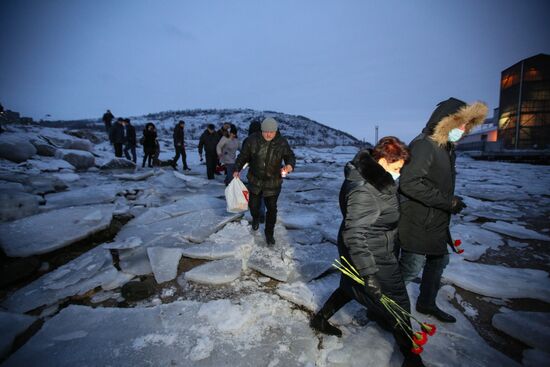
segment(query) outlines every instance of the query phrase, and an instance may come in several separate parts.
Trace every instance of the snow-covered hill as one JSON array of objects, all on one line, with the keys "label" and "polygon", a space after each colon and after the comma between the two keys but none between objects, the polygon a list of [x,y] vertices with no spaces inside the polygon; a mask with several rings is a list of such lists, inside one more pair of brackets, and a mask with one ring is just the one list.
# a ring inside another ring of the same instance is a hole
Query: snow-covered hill
[{"label": "snow-covered hill", "polygon": [[[303,116],[298,116],[270,111],[259,111],[248,109],[223,109],[219,110],[211,109],[206,110],[198,109],[194,110],[172,111],[153,113],[143,116],[128,117],[137,128],[140,135],[140,128],[148,122],[152,122],[157,126],[160,136],[171,137],[173,128],[179,120],[184,120],[186,124],[186,139],[197,140],[208,124],[213,123],[218,129],[225,121],[236,125],[242,138],[247,135],[250,122],[254,119],[270,116],[275,118],[279,123],[281,133],[288,139],[290,144],[294,146],[325,146],[348,145],[358,145],[362,142],[349,134],[324,125]],[[91,120],[42,122],[43,126],[62,127],[80,127],[84,125],[102,127],[101,119]]]}]

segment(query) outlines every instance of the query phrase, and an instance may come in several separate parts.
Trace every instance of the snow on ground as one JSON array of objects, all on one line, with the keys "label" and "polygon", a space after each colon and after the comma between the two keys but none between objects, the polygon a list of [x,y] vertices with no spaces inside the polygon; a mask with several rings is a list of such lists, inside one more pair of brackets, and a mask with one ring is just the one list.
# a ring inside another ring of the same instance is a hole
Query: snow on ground
[{"label": "snow on ground", "polygon": [[[3,364],[7,366],[141,365],[254,366],[399,366],[402,360],[391,335],[367,319],[364,308],[352,301],[330,320],[344,331],[342,339],[314,333],[308,326],[310,313],[318,310],[338,284],[340,275],[330,268],[337,255],[336,238],[341,219],[338,198],[345,163],[358,151],[353,147],[297,147],[298,169],[285,180],[279,202],[278,223],[275,230],[276,246],[266,247],[262,227],[255,233],[248,223],[249,215],[226,213],[221,177],[209,182],[196,153],[196,141],[188,141],[189,172],[175,172],[170,168],[140,168],[122,171],[97,169],[112,160],[112,149],[105,141],[91,147],[96,166],[85,170],[90,145],[57,129],[27,128],[40,141],[35,144],[38,154],[21,165],[0,159],[0,186],[14,191],[45,196],[45,205],[36,204],[44,213],[29,212],[22,218],[0,223],[0,244],[8,256],[27,256],[59,249],[107,228],[114,214],[134,215],[113,238],[5,296],[0,305],[16,315],[0,319],[11,328],[2,341],[7,346],[27,325],[20,326],[16,316],[31,312],[46,321],[42,328]],[[505,248],[517,251],[533,251],[534,246],[549,244],[548,234],[527,223],[525,217],[543,217],[547,212],[550,171],[547,167],[474,161],[458,158],[457,192],[464,197],[468,207],[461,215],[453,217],[451,233],[463,242],[464,255],[453,255],[443,277],[446,282],[487,297],[498,304],[512,298],[531,298],[550,303],[550,283],[547,271],[483,263],[484,255]],[[488,345],[467,318],[475,319],[479,311],[460,296],[450,284],[443,287],[437,303],[459,320],[456,324],[442,324],[429,317],[418,317],[437,324],[439,332],[427,344],[423,357],[428,366],[513,366],[517,363]],[[547,320],[547,313],[505,312],[495,316],[494,326],[527,343],[528,337],[517,331],[520,325],[534,323],[542,330],[540,320]],[[120,288],[131,280],[138,283],[146,277],[163,285],[141,302],[122,308],[112,306],[124,301]],[[51,157],[62,149],[81,151],[78,173],[66,162]],[[530,366],[547,359],[546,350],[524,351],[523,362]],[[172,156],[170,135],[161,130],[161,160]],[[413,306],[418,293],[418,285],[413,283],[408,288]],[[89,306],[70,305],[74,296],[89,300]],[[460,304],[464,311],[456,309],[450,301]],[[26,133],[18,131],[18,139]]]}]

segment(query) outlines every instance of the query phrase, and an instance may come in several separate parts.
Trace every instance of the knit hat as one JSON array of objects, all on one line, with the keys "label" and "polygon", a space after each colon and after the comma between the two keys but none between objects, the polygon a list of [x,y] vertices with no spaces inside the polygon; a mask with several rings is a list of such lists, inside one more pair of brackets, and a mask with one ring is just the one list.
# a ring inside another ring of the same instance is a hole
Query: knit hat
[{"label": "knit hat", "polygon": [[261,128],[262,132],[272,132],[277,131],[278,125],[277,121],[273,118],[271,117],[269,117],[264,119],[261,125]]}]

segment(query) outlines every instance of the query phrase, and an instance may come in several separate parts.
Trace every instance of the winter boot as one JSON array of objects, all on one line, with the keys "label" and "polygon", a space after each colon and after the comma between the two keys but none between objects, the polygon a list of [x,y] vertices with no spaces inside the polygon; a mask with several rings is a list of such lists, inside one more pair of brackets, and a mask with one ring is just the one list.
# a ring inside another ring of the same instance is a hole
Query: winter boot
[{"label": "winter boot", "polygon": [[275,242],[274,235],[272,234],[270,234],[266,232],[265,234],[266,238],[266,244],[270,246],[275,245],[276,241]]},{"label": "winter boot", "polygon": [[254,218],[253,217],[252,224],[252,229],[253,231],[257,231],[259,228],[259,224],[260,224],[258,219]]},{"label": "winter boot", "polygon": [[310,327],[317,331],[321,332],[328,335],[333,335],[341,338],[342,333],[340,329],[330,324],[326,318],[321,315],[321,313],[317,313],[310,321]]}]

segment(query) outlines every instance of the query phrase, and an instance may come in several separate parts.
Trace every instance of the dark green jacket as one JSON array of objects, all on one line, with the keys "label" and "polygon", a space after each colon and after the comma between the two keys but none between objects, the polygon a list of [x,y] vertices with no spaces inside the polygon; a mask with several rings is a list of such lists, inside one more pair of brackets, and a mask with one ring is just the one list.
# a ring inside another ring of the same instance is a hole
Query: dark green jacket
[{"label": "dark green jacket", "polygon": [[235,164],[235,171],[241,171],[245,164],[249,162],[249,169],[247,177],[249,191],[256,195],[262,192],[264,196],[273,196],[279,194],[282,184],[282,179],[280,171],[283,165],[283,160],[285,165],[291,165],[294,169],[296,161],[295,156],[286,139],[278,133],[274,139],[269,142],[264,139],[260,132],[250,135],[243,146]]}]

